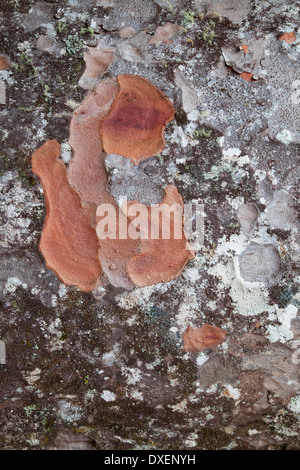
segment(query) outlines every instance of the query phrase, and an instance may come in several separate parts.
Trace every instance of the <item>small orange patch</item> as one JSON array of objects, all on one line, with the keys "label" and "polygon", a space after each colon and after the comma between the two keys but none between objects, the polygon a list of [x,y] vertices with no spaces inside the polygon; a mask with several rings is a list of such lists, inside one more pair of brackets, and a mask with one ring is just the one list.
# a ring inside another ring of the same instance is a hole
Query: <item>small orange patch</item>
[{"label": "small orange patch", "polygon": [[225,341],[226,331],[213,325],[208,324],[204,324],[199,328],[194,328],[190,326],[185,330],[184,335],[184,350],[188,352],[198,352],[206,349],[215,347]]},{"label": "small orange patch", "polygon": [[279,37],[279,40],[284,41],[289,44],[295,42],[296,40],[296,36],[294,32],[292,30],[291,32],[287,32],[283,34],[283,35]]},{"label": "small orange patch", "polygon": [[0,56],[0,70],[8,70],[9,68],[9,62],[7,58],[8,57],[2,56]]},{"label": "small orange patch", "polygon": [[248,82],[251,81],[254,75],[252,73],[244,72],[241,75],[240,73],[241,78]]},{"label": "small orange patch", "polygon": [[242,45],[241,44],[240,49],[244,51],[245,54],[249,53],[249,50],[247,45]]}]

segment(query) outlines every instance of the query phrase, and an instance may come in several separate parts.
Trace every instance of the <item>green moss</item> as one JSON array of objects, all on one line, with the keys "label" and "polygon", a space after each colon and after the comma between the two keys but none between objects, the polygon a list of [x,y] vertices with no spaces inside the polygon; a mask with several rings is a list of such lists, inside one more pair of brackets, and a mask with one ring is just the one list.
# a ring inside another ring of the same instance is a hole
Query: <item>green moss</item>
[{"label": "green moss", "polygon": [[81,54],[83,43],[78,34],[69,34],[64,40],[64,41],[66,45],[66,51],[68,55],[75,57],[81,57],[82,54]]},{"label": "green moss", "polygon": [[91,27],[82,27],[80,31],[80,35],[83,36],[87,36],[94,37],[95,32],[93,28]]},{"label": "green moss", "polygon": [[215,21],[211,20],[205,25],[205,26],[202,33],[202,39],[211,46],[215,44],[216,33],[215,30],[216,25]]},{"label": "green moss", "polygon": [[67,23],[63,21],[58,21],[55,26],[56,31],[60,34],[66,33],[68,31],[69,27]]},{"label": "green moss", "polygon": [[18,0],[10,0],[9,2],[11,6],[14,11],[19,11],[20,7],[20,1]]},{"label": "green moss", "polygon": [[84,385],[87,385],[89,381],[90,375],[89,374],[85,374],[83,378],[83,381]]},{"label": "green moss", "polygon": [[194,135],[197,138],[210,138],[212,136],[213,132],[211,129],[207,129],[203,126],[198,129],[195,130]]},{"label": "green moss", "polygon": [[195,23],[195,14],[192,10],[188,10],[183,12],[182,25],[186,27],[189,26],[194,25]]},{"label": "green moss", "polygon": [[33,404],[31,405],[26,406],[23,408],[26,415],[26,417],[31,417],[32,413],[38,408],[37,405]]},{"label": "green moss", "polygon": [[[22,52],[17,58],[16,62],[13,65],[13,69],[15,73],[19,74],[21,73],[31,77],[36,76],[37,76],[37,71],[33,63],[32,57],[25,52]],[[31,84],[26,81],[25,84],[27,86],[31,86]],[[28,81],[28,76],[27,78]]]}]

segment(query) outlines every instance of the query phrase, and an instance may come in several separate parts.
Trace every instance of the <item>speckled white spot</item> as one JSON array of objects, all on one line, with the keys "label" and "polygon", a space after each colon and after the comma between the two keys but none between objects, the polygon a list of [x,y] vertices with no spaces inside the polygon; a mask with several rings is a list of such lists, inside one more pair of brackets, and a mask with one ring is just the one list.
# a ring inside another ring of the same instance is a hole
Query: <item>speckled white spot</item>
[{"label": "speckled white spot", "polygon": [[[78,421],[82,416],[82,408],[79,406],[70,402],[67,400],[61,400],[58,402],[59,406],[59,413],[63,421],[69,422],[69,423]],[[66,398],[68,397],[67,395]]]},{"label": "speckled white spot", "polygon": [[107,367],[112,367],[115,361],[115,355],[114,351],[110,351],[106,353],[102,356],[102,358],[103,364]]},{"label": "speckled white spot", "polygon": [[107,402],[115,401],[116,397],[116,395],[112,392],[108,390],[104,390],[101,395],[101,399],[102,398]]},{"label": "speckled white spot", "polygon": [[199,353],[199,355],[197,357],[196,362],[198,366],[200,366],[204,364],[209,358],[205,353]]},{"label": "speckled white spot", "polygon": [[241,154],[241,150],[238,148],[229,148],[227,149],[222,149],[222,153],[225,160],[232,161],[234,161],[238,160],[238,159]]},{"label": "speckled white spot", "polygon": [[277,309],[277,318],[281,324],[276,326],[270,325],[268,327],[268,337],[270,342],[274,342],[279,341],[283,343],[293,338],[293,333],[291,330],[291,321],[297,317],[298,309],[295,305],[290,304],[284,309]]},{"label": "speckled white spot", "polygon": [[225,387],[226,394],[228,395],[235,400],[238,400],[240,397],[240,392],[238,388],[236,388],[229,384],[228,383]]},{"label": "speckled white spot", "polygon": [[64,284],[60,284],[59,291],[58,289],[58,294],[60,298],[61,299],[65,298],[67,294],[67,288]]},{"label": "speckled white spot", "polygon": [[286,129],[285,129],[276,135],[276,139],[283,143],[287,145],[291,142],[293,141],[293,137],[290,131]]},{"label": "speckled white spot", "polygon": [[298,395],[293,397],[292,397],[288,406],[289,409],[295,413],[300,413],[300,395]]},{"label": "speckled white spot", "polygon": [[18,287],[21,287],[25,289],[27,288],[27,284],[22,282],[19,278],[15,277],[10,277],[5,284],[4,288],[3,293],[11,293],[9,294],[15,293]]}]

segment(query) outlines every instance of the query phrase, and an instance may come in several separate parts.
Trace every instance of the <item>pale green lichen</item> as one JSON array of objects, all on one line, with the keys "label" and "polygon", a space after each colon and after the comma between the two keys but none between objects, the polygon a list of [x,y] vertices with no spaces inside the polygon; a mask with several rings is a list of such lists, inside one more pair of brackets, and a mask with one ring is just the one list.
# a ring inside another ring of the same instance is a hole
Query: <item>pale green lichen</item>
[{"label": "pale green lichen", "polygon": [[229,294],[235,307],[236,312],[241,315],[252,316],[265,312],[274,311],[274,307],[269,306],[268,291],[261,283],[253,283],[245,282],[238,273],[237,262],[232,259],[227,259],[229,260],[219,262],[209,268],[208,273],[219,278],[225,287],[229,289]]}]

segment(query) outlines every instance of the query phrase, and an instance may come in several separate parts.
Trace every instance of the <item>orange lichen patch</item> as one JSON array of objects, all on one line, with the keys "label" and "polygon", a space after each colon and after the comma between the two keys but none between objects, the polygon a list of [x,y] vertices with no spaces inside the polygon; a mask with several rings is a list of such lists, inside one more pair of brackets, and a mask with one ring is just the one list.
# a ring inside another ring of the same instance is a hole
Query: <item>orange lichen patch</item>
[{"label": "orange lichen patch", "polygon": [[166,24],[157,28],[156,31],[155,35],[150,39],[149,44],[153,44],[157,46],[161,44],[163,42],[169,42],[171,38],[172,38],[177,34],[178,34],[181,29],[179,26],[169,22],[166,23]]},{"label": "orange lichen patch", "polygon": [[[135,285],[129,277],[127,268],[130,261],[138,252],[139,245],[139,241],[128,238],[123,240],[118,237],[116,238],[98,239],[99,243],[99,257],[102,268],[110,283],[114,286],[128,289],[132,289]],[[123,223],[128,225],[128,222],[123,213]]]},{"label": "orange lichen patch", "polygon": [[179,276],[188,260],[194,258],[194,253],[189,245],[184,233],[183,204],[182,198],[175,186],[170,185],[165,188],[165,195],[161,203],[153,206],[146,206],[134,201],[128,202],[124,210],[127,214],[131,224],[129,228],[129,234],[134,237],[134,231],[140,232],[140,242],[139,253],[131,259],[128,265],[128,274],[133,283],[137,286],[142,287],[161,282],[168,282]]},{"label": "orange lichen patch", "polygon": [[190,326],[185,330],[183,338],[184,340],[184,350],[188,352],[198,352],[206,349],[215,347],[220,344],[225,340],[226,335],[226,331],[223,330],[213,325],[205,324],[199,328],[194,328]]},{"label": "orange lichen patch", "polygon": [[128,228],[129,222],[124,212],[120,209],[111,195],[108,193],[107,202],[99,205],[96,214],[96,233],[98,238],[99,248],[99,257],[103,270],[111,284],[116,287],[120,287],[128,289],[132,289],[134,286],[128,275],[127,266],[131,258],[138,252],[139,244],[139,240],[135,239],[131,239],[128,235]]},{"label": "orange lichen patch", "polygon": [[102,151],[102,143],[99,131],[99,126],[101,121],[107,114],[118,92],[118,85],[116,79],[112,78],[100,83],[95,90],[89,92],[79,108],[74,113],[71,121],[69,142],[73,150],[73,155],[69,163],[68,172],[68,181],[79,194],[83,203],[94,205],[95,212],[97,206],[102,203],[109,202],[114,198],[106,191],[107,175],[104,162],[106,154]]},{"label": "orange lichen patch", "polygon": [[174,118],[175,111],[172,103],[163,93],[150,82],[142,77],[131,75],[118,75],[119,90],[118,94],[107,117],[103,119],[100,125],[100,131],[102,139],[103,148],[106,153],[115,153],[131,159],[136,165],[140,161],[160,152],[164,146],[164,129],[167,123]]},{"label": "orange lichen patch", "polygon": [[[118,92],[117,79],[111,78],[100,83],[94,91],[88,93],[82,104],[74,113],[71,121],[69,142],[73,150],[73,155],[68,168],[68,181],[79,194],[84,205],[88,208],[91,220],[96,229],[101,218],[96,215],[96,209],[106,204],[117,214],[119,213],[117,204],[113,197],[106,189],[107,181],[107,174],[104,161],[106,155],[102,149],[102,143],[99,131],[100,122],[107,114]],[[130,288],[134,287],[126,272],[126,267],[129,260],[137,251],[138,242],[127,239],[119,239],[118,230],[115,237],[102,239],[99,236],[99,257],[102,268],[112,285],[117,287]],[[121,212],[116,223],[127,227],[128,223],[126,216]]]},{"label": "orange lichen patch", "polygon": [[249,50],[247,45],[241,45],[240,48],[240,50],[243,50],[245,54],[249,53]]},{"label": "orange lichen patch", "polygon": [[241,78],[244,79],[244,80],[249,82],[250,81],[253,79],[254,74],[248,72],[244,72],[240,74]]},{"label": "orange lichen patch", "polygon": [[296,40],[296,36],[294,32],[292,30],[291,32],[287,32],[283,34],[283,35],[279,37],[279,40],[282,40],[289,44],[295,42]]},{"label": "orange lichen patch", "polygon": [[112,62],[114,57],[114,53],[113,49],[107,46],[104,42],[100,42],[97,47],[87,47],[84,53],[84,59],[86,66],[85,70],[79,81],[79,85],[83,88],[88,89],[92,89],[96,86],[100,79],[107,71]]},{"label": "orange lichen patch", "polygon": [[7,57],[3,55],[0,55],[0,70],[8,70],[9,68],[9,61]]},{"label": "orange lichen patch", "polygon": [[101,274],[101,268],[98,257],[98,248],[97,237],[81,204],[79,196],[68,184],[65,164],[58,158],[60,154],[60,144],[55,140],[49,140],[38,149],[32,156],[32,170],[40,179],[44,188],[46,204],[46,218],[40,242],[40,249],[46,261],[47,267],[54,271],[65,284],[77,286],[82,290],[88,292],[94,289]]},{"label": "orange lichen patch", "polygon": [[[174,106],[151,82],[137,76],[124,75],[101,82],[93,91],[88,93],[82,104],[74,113],[71,121],[69,143],[74,151],[67,170],[63,162],[59,159],[60,147],[57,141],[48,141],[32,155],[32,169],[39,177],[44,187],[46,203],[46,219],[40,243],[40,248],[45,258],[47,266],[55,272],[65,284],[78,286],[82,291],[91,291],[99,282],[102,271],[113,286],[129,289],[172,280],[181,273],[186,263],[194,254],[185,237],[183,219],[183,201],[174,185],[169,185],[165,190],[165,197],[161,203],[150,207],[131,201],[123,212],[107,189],[107,174],[104,160],[107,152],[120,154],[133,159],[135,163],[159,151],[164,145],[163,129],[167,122],[174,117]],[[106,234],[106,224],[111,225],[108,213],[112,216],[113,233]],[[135,203],[141,211],[140,217],[132,216],[132,210]],[[165,226],[169,226],[169,233],[163,232]]]}]

